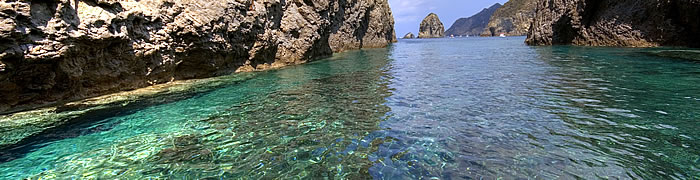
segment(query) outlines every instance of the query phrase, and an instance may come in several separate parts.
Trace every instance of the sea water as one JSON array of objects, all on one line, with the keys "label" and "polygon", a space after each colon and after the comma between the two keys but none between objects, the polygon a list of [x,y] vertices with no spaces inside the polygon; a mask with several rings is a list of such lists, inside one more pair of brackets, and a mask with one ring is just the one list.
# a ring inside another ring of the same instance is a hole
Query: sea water
[{"label": "sea water", "polygon": [[700,62],[682,58],[659,56],[673,48],[604,48],[561,46],[532,47],[524,45],[524,37],[504,38],[472,38],[413,40],[402,40],[387,48],[350,51],[307,64],[254,73],[254,77],[225,83],[202,90],[160,97],[167,100],[144,99],[134,107],[84,114],[88,119],[50,129],[0,151],[0,179],[269,179],[273,178],[292,179],[550,179],[700,179]]}]

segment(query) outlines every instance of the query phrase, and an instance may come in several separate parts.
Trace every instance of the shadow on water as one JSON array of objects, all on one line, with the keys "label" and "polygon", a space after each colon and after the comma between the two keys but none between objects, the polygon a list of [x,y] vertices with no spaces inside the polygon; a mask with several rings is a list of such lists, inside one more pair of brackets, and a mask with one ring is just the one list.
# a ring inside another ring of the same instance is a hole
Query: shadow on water
[{"label": "shadow on water", "polygon": [[[51,144],[53,142],[65,139],[73,138],[111,130],[122,122],[113,119],[112,117],[127,116],[137,112],[146,107],[161,105],[193,98],[212,91],[223,86],[239,84],[241,81],[232,81],[223,84],[198,88],[193,86],[190,90],[178,92],[162,92],[147,96],[127,103],[120,101],[112,103],[99,105],[80,104],[76,105],[65,105],[59,106],[52,112],[57,114],[66,112],[87,110],[87,112],[78,116],[70,116],[58,126],[46,129],[41,132],[31,136],[27,137],[16,143],[3,146],[0,146],[0,164],[24,157],[27,154]],[[96,106],[103,106],[102,108],[90,109]]]},{"label": "shadow on water", "polygon": [[[255,78],[240,84],[231,84],[217,88],[213,91],[187,95],[183,97],[163,97],[167,102],[147,103],[155,98],[148,98],[131,109],[122,108],[117,111],[106,111],[85,117],[81,122],[99,120],[103,122],[81,124],[67,129],[58,129],[58,133],[75,131],[93,134],[89,137],[70,134],[61,136],[64,142],[58,143],[39,141],[48,135],[37,136],[23,146],[15,146],[16,151],[28,157],[16,156],[13,164],[29,159],[44,160],[42,156],[63,157],[53,164],[40,163],[32,166],[50,168],[11,174],[11,177],[75,177],[75,175],[92,174],[100,178],[190,178],[195,179],[248,177],[262,179],[284,177],[315,178],[349,178],[362,179],[370,176],[370,168],[374,162],[367,157],[375,153],[382,143],[392,140],[384,135],[379,124],[386,119],[391,109],[383,103],[392,93],[388,87],[391,77],[389,60],[386,49],[351,51],[335,55],[330,59],[297,66],[259,73]],[[123,134],[114,131],[140,131],[144,128],[152,128],[149,123],[132,122],[140,119],[170,121],[178,124],[141,135],[137,134],[129,138],[116,138],[105,141],[94,141],[102,136]],[[78,152],[52,150],[70,143],[111,143],[92,147],[86,145]],[[177,113],[183,111],[203,116],[187,116]],[[171,111],[176,113],[152,114],[147,112]],[[37,153],[29,154],[25,151],[47,149]],[[131,116],[128,114],[137,114],[128,118],[108,118]],[[172,110],[172,108],[195,109],[189,110]],[[209,109],[205,111],[198,111],[199,107]],[[9,173],[15,167],[6,167]],[[119,119],[121,123],[110,119]]]}]

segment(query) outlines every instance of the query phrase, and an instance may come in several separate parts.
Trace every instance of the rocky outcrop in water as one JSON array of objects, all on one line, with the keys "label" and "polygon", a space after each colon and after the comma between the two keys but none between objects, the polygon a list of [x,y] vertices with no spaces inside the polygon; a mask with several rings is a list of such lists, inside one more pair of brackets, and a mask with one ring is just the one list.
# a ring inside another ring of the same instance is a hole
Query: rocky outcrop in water
[{"label": "rocky outcrop in water", "polygon": [[31,106],[57,101],[77,99],[184,79],[211,77],[238,71],[254,71],[300,63],[349,49],[383,47],[396,40],[393,28],[394,21],[387,0],[361,0],[355,1],[333,0],[326,1],[316,0],[295,1],[273,0],[153,0],[147,1],[67,0],[43,1],[17,0],[0,2],[0,99],[0,113],[25,109]]},{"label": "rocky outcrop in water", "polygon": [[418,38],[440,38],[444,37],[444,33],[445,31],[443,23],[442,23],[437,15],[433,13],[431,13],[426,17],[424,19],[420,25]]},{"label": "rocky outcrop in water", "polygon": [[476,36],[481,34],[488,23],[490,18],[494,12],[501,7],[501,4],[497,3],[489,7],[484,9],[480,12],[468,18],[461,18],[455,21],[451,27],[444,33],[449,36],[451,35],[458,36],[465,36],[467,35]]},{"label": "rocky outcrop in water", "polygon": [[503,34],[510,36],[522,36],[526,35],[535,16],[536,7],[538,0],[511,0],[507,2],[492,15],[486,27],[481,35],[484,36],[496,36]]},{"label": "rocky outcrop in water", "polygon": [[569,44],[593,46],[620,46],[645,47],[667,45],[700,47],[700,17],[700,0],[676,0],[672,1],[662,0],[551,0],[549,1],[539,1],[537,7],[537,13],[527,38],[526,42],[531,45]]},{"label": "rocky outcrop in water", "polygon": [[415,38],[415,35],[412,33],[410,32],[406,34],[403,38],[404,39],[411,39]]}]

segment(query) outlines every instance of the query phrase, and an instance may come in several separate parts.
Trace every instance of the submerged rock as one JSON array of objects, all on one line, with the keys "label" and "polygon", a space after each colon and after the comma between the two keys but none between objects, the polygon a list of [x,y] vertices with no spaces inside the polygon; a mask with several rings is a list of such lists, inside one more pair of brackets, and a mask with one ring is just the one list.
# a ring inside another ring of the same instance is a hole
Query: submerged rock
[{"label": "submerged rock", "polygon": [[646,47],[666,45],[700,47],[700,18],[697,18],[700,13],[700,0],[677,0],[673,1],[651,0],[552,0],[550,1],[539,1],[536,11],[537,13],[532,26],[528,34],[527,44],[536,45],[569,44],[595,46],[619,46]]},{"label": "submerged rock", "polygon": [[504,34],[508,36],[522,36],[526,35],[535,16],[536,5],[539,0],[510,0],[497,10],[493,14],[490,18],[488,24],[481,34],[483,36],[497,36],[501,34]]},{"label": "submerged rock", "polygon": [[403,38],[404,39],[411,39],[415,38],[415,35],[412,33],[410,32],[406,34]]},{"label": "submerged rock", "polygon": [[78,99],[185,79],[211,77],[238,71],[253,71],[301,63],[338,52],[350,49],[383,47],[396,40],[393,28],[394,21],[387,0],[330,1],[284,1],[196,0],[109,1],[105,0],[83,1],[64,0],[48,1],[0,1],[0,62],[0,113],[26,109],[49,102]]},{"label": "submerged rock", "polygon": [[662,51],[657,51],[649,53],[649,54],[661,57],[673,58],[680,59],[695,61],[700,62],[700,50],[660,50]]},{"label": "submerged rock", "polygon": [[497,3],[489,7],[484,9],[478,13],[468,18],[461,18],[455,21],[451,27],[445,32],[446,35],[451,36],[467,36],[465,35],[477,36],[481,34],[489,21],[490,18],[495,11],[501,7],[501,4]]},{"label": "submerged rock", "polygon": [[445,28],[444,27],[443,23],[442,23],[437,15],[433,13],[430,13],[427,17],[426,16],[422,22],[421,21],[420,28],[418,38],[440,38],[444,37]]},{"label": "submerged rock", "polygon": [[256,74],[248,73],[209,78],[179,81],[175,83],[161,84],[130,91],[126,91],[59,105],[5,115],[0,115],[0,153],[0,163],[16,157],[14,151],[27,152],[18,147],[27,146],[27,143],[36,143],[26,138],[33,137],[42,142],[50,142],[76,136],[93,133],[109,129],[109,127],[96,126],[85,131],[80,125],[94,123],[94,117],[103,117],[113,115],[117,112],[127,112],[147,106],[170,103],[190,97],[195,94],[207,92],[228,84],[236,84],[256,77]]}]

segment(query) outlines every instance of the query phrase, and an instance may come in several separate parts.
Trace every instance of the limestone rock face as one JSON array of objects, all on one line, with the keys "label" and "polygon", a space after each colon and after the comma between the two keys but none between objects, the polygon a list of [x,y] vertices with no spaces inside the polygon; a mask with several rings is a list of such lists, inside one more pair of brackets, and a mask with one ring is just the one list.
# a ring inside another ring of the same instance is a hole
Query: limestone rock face
[{"label": "limestone rock face", "polygon": [[463,36],[469,35],[473,36],[477,36],[481,34],[488,23],[490,19],[494,12],[501,7],[501,4],[497,3],[489,7],[484,9],[478,13],[468,18],[461,18],[455,21],[451,27],[444,33],[449,36],[451,35],[458,36],[462,35]]},{"label": "limestone rock face", "polygon": [[538,0],[511,0],[507,2],[492,15],[488,24],[481,34],[483,36],[497,36],[502,33],[509,36],[522,36],[526,35],[535,16],[536,7]]},{"label": "limestone rock face", "polygon": [[404,39],[414,39],[415,37],[416,36],[412,33],[410,32],[406,34],[403,38]]},{"label": "limestone rock face", "polygon": [[595,46],[617,46],[646,47],[666,45],[700,47],[700,17],[700,0],[590,0],[540,0],[537,5],[537,12],[532,27],[528,33],[527,44],[534,45],[569,44]]},{"label": "limestone rock face", "polygon": [[444,27],[443,23],[442,23],[437,15],[433,13],[431,13],[421,22],[420,26],[418,38],[440,38],[444,37],[445,28]]},{"label": "limestone rock face", "polygon": [[301,63],[349,49],[385,47],[396,39],[393,27],[394,21],[387,0],[359,0],[353,1],[333,0],[169,0],[116,1],[110,0],[55,0],[49,1],[17,0],[0,2],[0,80],[0,113],[14,111],[49,102],[78,99],[183,79],[211,77],[238,71],[253,71]]}]

